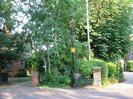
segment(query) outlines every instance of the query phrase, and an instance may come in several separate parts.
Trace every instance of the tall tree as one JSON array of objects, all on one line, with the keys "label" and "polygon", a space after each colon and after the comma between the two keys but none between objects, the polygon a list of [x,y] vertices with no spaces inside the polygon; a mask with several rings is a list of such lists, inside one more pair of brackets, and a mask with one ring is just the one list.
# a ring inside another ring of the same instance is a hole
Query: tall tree
[{"label": "tall tree", "polygon": [[[90,17],[90,29],[92,42],[91,45],[93,52],[94,50],[95,57],[101,58],[105,60],[115,60],[122,57],[128,52],[130,44],[129,39],[129,35],[131,32],[131,23],[130,19],[131,15],[131,0],[122,0],[124,1],[116,0],[91,0],[89,1],[90,9],[89,7]],[[81,25],[81,32],[78,33],[80,34],[79,39],[81,41],[86,41],[86,37],[87,37],[86,33],[86,29],[84,25]],[[84,22],[83,24],[85,24]]]},{"label": "tall tree", "polygon": [[[54,60],[58,62],[55,62],[55,66],[57,66],[60,64],[56,64],[62,61],[58,58],[63,54],[65,54],[69,53],[69,57],[71,57],[70,51],[71,41],[71,34],[70,29],[69,22],[72,18],[78,22],[78,21],[82,20],[81,18],[83,17],[80,17],[85,15],[82,15],[83,8],[82,10],[83,2],[79,0],[76,1],[76,2],[72,0],[67,1],[65,0],[49,0],[51,1],[44,0],[40,0],[40,2],[36,1],[38,0],[34,0],[31,2],[29,2],[29,6],[30,8],[28,12],[31,17],[27,25],[25,25],[25,28],[30,35],[32,39],[32,45],[33,45],[35,50],[40,49],[45,45],[47,48],[47,58],[49,66],[50,67],[51,60],[50,60],[49,56],[52,57],[54,53]],[[52,45],[53,45],[53,51],[51,52],[49,52],[49,46]],[[64,52],[60,50],[65,50],[63,49],[67,50]],[[81,4],[82,6],[80,6]]]},{"label": "tall tree", "polygon": [[19,58],[22,54],[24,49],[23,48],[22,35],[15,32],[15,29],[18,27],[15,27],[16,21],[16,19],[14,17],[15,9],[14,4],[15,2],[11,0],[0,0],[1,4],[0,2],[0,67],[4,68],[8,62],[12,62],[10,61],[15,60],[19,59]]}]

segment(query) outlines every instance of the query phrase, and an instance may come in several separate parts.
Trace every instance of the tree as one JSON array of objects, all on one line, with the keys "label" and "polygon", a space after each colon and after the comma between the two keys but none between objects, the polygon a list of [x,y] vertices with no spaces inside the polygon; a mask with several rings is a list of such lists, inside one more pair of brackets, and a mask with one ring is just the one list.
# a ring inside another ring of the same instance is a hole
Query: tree
[{"label": "tree", "polygon": [[[70,49],[71,45],[71,35],[70,29],[69,22],[72,18],[76,20],[77,22],[83,19],[80,17],[85,15],[82,15],[83,7],[83,2],[79,0],[76,1],[76,2],[72,0],[68,1],[64,0],[56,0],[58,1],[52,0],[48,1],[44,0],[42,0],[39,2],[36,1],[38,0],[33,0],[33,1],[28,3],[28,4],[30,8],[26,13],[28,13],[30,16],[31,17],[29,21],[25,26],[26,34],[27,32],[30,36],[32,43],[31,43],[34,48],[33,49],[37,51],[38,50],[42,50],[42,46],[44,46],[44,44],[47,48],[47,64],[48,62],[50,68],[51,63],[51,58],[56,62],[54,62],[55,67],[58,67],[60,62],[62,63],[64,62],[61,62],[60,58],[62,54],[66,54],[69,53],[69,57],[71,57]],[[50,45],[55,46],[52,48],[52,52],[50,52],[51,50]],[[65,48],[66,52],[62,52]],[[77,27],[75,30],[78,29]],[[70,39],[68,39],[69,37]],[[75,36],[76,38],[76,35]]]},{"label": "tree", "polygon": [[[13,14],[15,13],[13,5],[14,2],[11,0],[1,0],[0,7],[0,46],[1,44],[0,49],[0,66],[2,69],[5,68],[5,67],[7,63],[11,63],[13,59],[14,60],[18,60],[21,56],[22,55],[24,50],[22,36],[21,34],[15,33],[15,29],[16,29],[15,25],[16,23],[16,19],[15,19]],[[15,34],[12,33],[14,32]]]},{"label": "tree", "polygon": [[[131,15],[131,0],[124,0],[120,2],[119,0],[94,0],[96,1],[91,0],[90,2],[89,0],[90,10],[89,8],[90,16],[90,28],[92,43],[91,42],[91,47],[94,52],[95,57],[97,57],[106,60],[116,60],[119,58],[124,57],[127,52],[128,52],[130,46],[129,37],[128,39],[130,32],[131,34],[131,23],[130,19]],[[79,32],[79,40],[82,41],[86,41],[86,30],[85,23],[84,23],[80,25],[81,27],[81,32]]]}]

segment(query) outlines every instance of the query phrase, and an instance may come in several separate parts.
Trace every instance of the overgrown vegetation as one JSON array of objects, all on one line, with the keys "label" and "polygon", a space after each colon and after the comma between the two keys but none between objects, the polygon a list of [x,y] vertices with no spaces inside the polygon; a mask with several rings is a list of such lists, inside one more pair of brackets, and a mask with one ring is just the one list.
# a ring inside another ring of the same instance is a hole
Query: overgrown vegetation
[{"label": "overgrown vegetation", "polygon": [[26,70],[22,69],[21,68],[15,76],[16,77],[27,77],[27,73]]},{"label": "overgrown vegetation", "polygon": [[108,68],[108,77],[111,78],[115,78],[116,72],[116,64],[112,62],[108,62],[107,64]]},{"label": "overgrown vegetation", "polygon": [[128,70],[129,71],[133,72],[133,61],[131,60],[127,62],[127,66]]},{"label": "overgrown vegetation", "polygon": [[8,63],[12,63],[12,61],[19,60],[20,56],[21,58],[23,54],[24,55],[25,50],[23,49],[25,49],[24,44],[25,40],[23,38],[23,34],[20,34],[16,31],[14,30],[18,27],[17,25],[19,24],[19,20],[17,20],[15,14],[19,13],[18,12],[16,7],[16,9],[12,6],[14,6],[14,2],[11,0],[0,0],[1,4],[0,2],[0,61],[1,59],[0,64],[0,72],[5,69],[5,68]]},{"label": "overgrown vegetation", "polygon": [[116,82],[120,82],[124,80],[123,68],[122,67],[119,63],[112,62],[108,62],[107,64],[108,68],[108,80],[109,78],[110,82],[115,83]]},{"label": "overgrown vegetation", "polygon": [[[72,76],[71,74],[73,65],[71,49],[73,45],[76,49],[76,53],[74,54],[74,64],[75,62],[74,72],[80,75],[77,84],[78,86],[82,86],[86,85],[90,83],[92,79],[92,69],[95,65],[101,67],[102,71],[102,85],[107,80],[111,78],[118,79],[120,82],[123,78],[123,72],[122,67],[117,64],[113,63],[106,63],[106,61],[116,61],[120,58],[123,58],[128,51],[130,46],[129,36],[131,32],[131,0],[89,0],[89,14],[90,32],[90,36],[92,40],[91,44],[91,48],[92,52],[91,54],[92,60],[88,62],[87,40],[86,17],[86,4],[85,0],[23,0],[18,0],[14,1],[10,0],[1,0],[0,9],[0,57],[2,61],[0,61],[0,70],[2,71],[7,63],[13,60],[17,60],[22,57],[25,57],[27,67],[34,71],[39,71],[41,84],[44,84],[50,86],[57,86],[61,84],[66,85],[70,85],[71,80]],[[19,16],[20,12],[27,22],[20,21],[16,16],[21,17]],[[70,20],[75,20],[75,24],[74,28],[70,27]],[[23,30],[19,33],[17,33],[16,29],[20,28]]]},{"label": "overgrown vegetation", "polygon": [[91,38],[93,42],[91,44],[91,48],[95,50],[94,51],[95,56],[104,60],[109,61],[113,60],[113,61],[117,60],[122,57],[124,57],[127,52],[129,51],[130,45],[129,36],[131,32],[131,4],[130,6],[131,0],[121,0],[123,1],[115,0],[96,0],[90,2],[90,23],[92,28],[91,29]]}]

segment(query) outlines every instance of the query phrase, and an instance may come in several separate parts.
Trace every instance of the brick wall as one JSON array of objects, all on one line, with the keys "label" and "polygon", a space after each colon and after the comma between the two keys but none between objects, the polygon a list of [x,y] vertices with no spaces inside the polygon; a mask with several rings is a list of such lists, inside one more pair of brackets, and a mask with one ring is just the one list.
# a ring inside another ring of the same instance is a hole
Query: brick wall
[{"label": "brick wall", "polygon": [[17,62],[13,63],[12,72],[13,72],[13,76],[15,76],[19,71],[19,69],[21,65],[21,61],[15,61]]}]

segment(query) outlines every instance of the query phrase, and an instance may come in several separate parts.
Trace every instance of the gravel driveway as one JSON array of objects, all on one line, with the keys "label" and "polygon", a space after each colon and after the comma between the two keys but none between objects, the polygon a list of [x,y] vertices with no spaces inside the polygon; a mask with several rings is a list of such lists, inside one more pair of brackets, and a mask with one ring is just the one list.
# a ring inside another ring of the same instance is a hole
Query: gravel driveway
[{"label": "gravel driveway", "polygon": [[20,84],[16,85],[6,86],[1,86],[0,89],[0,99],[133,99],[133,73],[126,72],[124,73],[125,77],[125,82],[117,84],[112,85],[105,88],[93,88],[89,87],[77,89],[68,89],[52,88],[53,89],[48,88],[42,89],[38,88],[34,88],[32,87],[27,83]]}]

